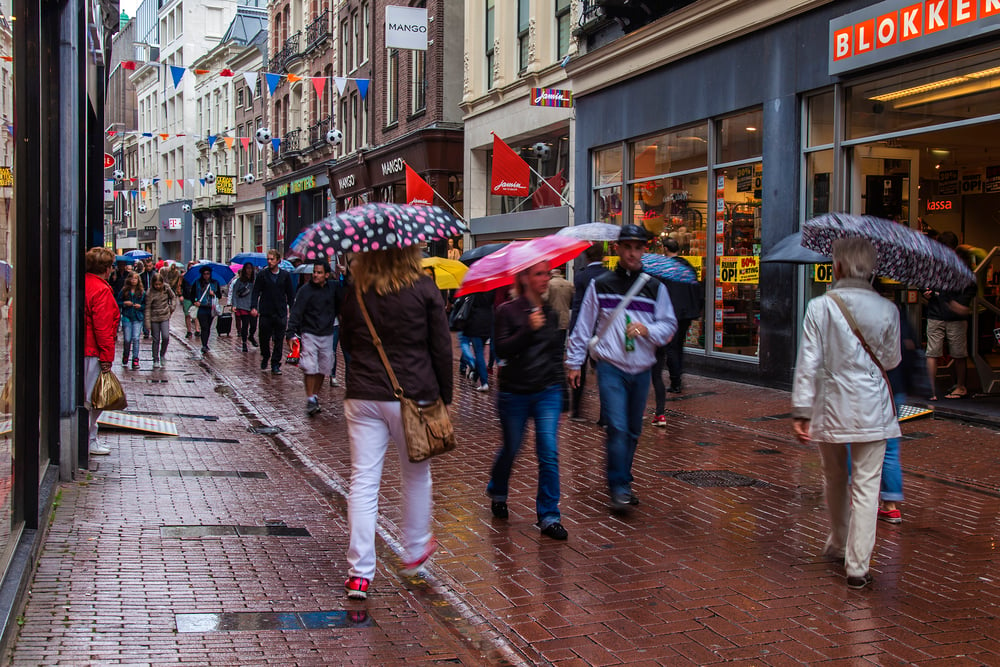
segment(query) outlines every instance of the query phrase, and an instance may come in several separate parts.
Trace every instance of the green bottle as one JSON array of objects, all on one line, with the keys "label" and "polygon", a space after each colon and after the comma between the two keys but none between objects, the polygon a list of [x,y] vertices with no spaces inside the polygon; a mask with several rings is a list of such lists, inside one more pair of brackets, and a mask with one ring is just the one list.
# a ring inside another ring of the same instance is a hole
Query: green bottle
[{"label": "green bottle", "polygon": [[626,323],[624,344],[624,348],[626,352],[631,352],[635,350],[635,339],[628,335],[632,321],[629,315],[626,312]]}]

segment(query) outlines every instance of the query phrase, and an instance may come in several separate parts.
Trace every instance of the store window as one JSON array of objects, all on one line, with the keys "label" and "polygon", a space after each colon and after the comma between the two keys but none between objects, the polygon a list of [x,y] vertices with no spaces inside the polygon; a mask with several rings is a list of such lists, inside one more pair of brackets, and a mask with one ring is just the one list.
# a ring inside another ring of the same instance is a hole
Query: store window
[{"label": "store window", "polygon": [[763,166],[762,159],[762,111],[756,110],[720,120],[717,124],[718,149],[717,166],[714,172],[715,244],[714,326],[713,349],[718,352],[757,358],[759,352],[760,305],[759,276]]},{"label": "store window", "polygon": [[619,145],[596,151],[594,159],[594,180],[592,185],[594,200],[594,212],[595,220],[613,224],[623,224],[622,211],[624,174],[623,167],[623,147]]},{"label": "store window", "polygon": [[[487,195],[487,215],[535,210],[544,208],[564,206],[569,178],[569,137],[565,130],[557,135],[534,136],[511,146],[532,169],[529,178],[529,194],[525,197]],[[493,157],[490,150],[487,155],[487,183],[491,182]]]}]

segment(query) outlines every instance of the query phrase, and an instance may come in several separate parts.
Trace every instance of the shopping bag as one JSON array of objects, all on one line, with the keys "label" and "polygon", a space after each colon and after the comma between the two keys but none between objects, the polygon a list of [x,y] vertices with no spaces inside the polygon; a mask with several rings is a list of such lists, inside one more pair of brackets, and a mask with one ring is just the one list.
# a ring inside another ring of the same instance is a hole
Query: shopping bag
[{"label": "shopping bag", "polygon": [[220,301],[217,297],[212,297],[212,308],[213,316],[220,316],[223,310]]},{"label": "shopping bag", "polygon": [[91,397],[91,404],[94,409],[107,410],[123,410],[128,406],[125,394],[119,380],[111,370],[101,372],[95,384]]}]

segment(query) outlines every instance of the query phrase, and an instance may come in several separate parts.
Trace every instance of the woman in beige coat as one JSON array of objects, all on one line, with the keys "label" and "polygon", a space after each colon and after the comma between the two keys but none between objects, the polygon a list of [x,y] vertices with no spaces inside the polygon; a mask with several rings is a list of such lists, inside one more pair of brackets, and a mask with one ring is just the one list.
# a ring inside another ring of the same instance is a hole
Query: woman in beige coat
[{"label": "woman in beige coat", "polygon": [[177,298],[174,292],[165,282],[161,274],[157,273],[152,277],[150,288],[146,296],[145,325],[152,333],[152,345],[153,369],[160,368],[165,357],[169,339],[169,322],[176,305]]}]

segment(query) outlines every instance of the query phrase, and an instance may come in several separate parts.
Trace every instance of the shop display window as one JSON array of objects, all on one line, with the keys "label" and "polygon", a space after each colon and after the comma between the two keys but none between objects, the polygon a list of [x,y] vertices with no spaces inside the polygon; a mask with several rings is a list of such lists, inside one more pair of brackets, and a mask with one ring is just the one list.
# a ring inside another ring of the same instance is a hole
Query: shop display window
[{"label": "shop display window", "polygon": [[836,110],[833,90],[808,97],[806,104],[807,120],[806,146],[813,147],[834,144],[834,135]]},{"label": "shop display window", "polygon": [[762,109],[756,110],[722,119],[718,123],[718,147],[717,162],[722,164],[757,158],[762,155],[763,135],[763,125]]},{"label": "shop display window", "polygon": [[[567,134],[536,136],[511,144],[511,148],[532,168],[529,177],[530,191],[528,197],[501,196],[487,193],[487,215],[520,212],[565,205],[564,198],[568,198],[569,170],[569,138]],[[487,154],[487,185],[492,181],[493,153],[491,149]]]}]

